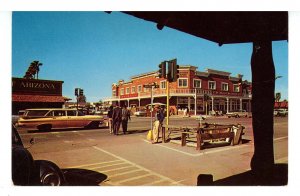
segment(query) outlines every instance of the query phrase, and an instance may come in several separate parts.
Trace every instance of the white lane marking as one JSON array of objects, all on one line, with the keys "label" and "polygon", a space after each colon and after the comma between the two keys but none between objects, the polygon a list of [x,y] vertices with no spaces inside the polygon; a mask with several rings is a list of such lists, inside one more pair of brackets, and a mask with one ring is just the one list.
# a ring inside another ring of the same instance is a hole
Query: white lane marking
[{"label": "white lane marking", "polygon": [[87,167],[91,166],[104,164],[116,162],[120,162],[120,160],[116,160],[118,159],[110,161],[95,163],[87,164],[74,166],[70,167],[66,167],[69,168],[80,168]]},{"label": "white lane marking", "polygon": [[[142,175],[138,176],[125,179],[126,180],[117,181],[117,184],[122,184],[122,183],[131,181],[139,179],[153,175],[151,174],[144,174],[146,175]],[[176,182],[172,182],[171,184],[175,183],[176,185]]]},{"label": "white lane marking", "polygon": [[122,163],[116,163],[107,165],[92,167],[88,169],[93,169],[106,168],[107,167],[121,165],[126,164],[128,163],[120,162]]},{"label": "white lane marking", "polygon": [[129,165],[131,166],[126,166],[112,169],[106,170],[101,170],[98,172],[102,172],[102,173],[114,171],[125,169],[130,168],[135,166]]},{"label": "white lane marking", "polygon": [[[163,147],[170,150],[184,154],[190,156],[196,156],[203,155],[203,152],[199,154],[193,154],[189,153],[179,150],[169,147],[159,144],[154,144],[154,146],[158,146]],[[152,143],[148,141],[143,139],[143,141],[147,143]]]},{"label": "white lane marking", "polygon": [[130,164],[140,169],[150,173],[152,175],[154,175],[166,180],[167,180],[172,183],[178,185],[184,185],[179,183],[178,183],[175,181],[169,178],[158,173],[152,171],[148,169],[136,164],[121,157],[104,150],[96,146],[93,146],[93,148],[99,151],[103,152],[116,158],[124,161],[125,162]]},{"label": "white lane marking", "polygon": [[64,143],[71,143],[72,141],[65,140]]},{"label": "white lane marking", "polygon": [[164,179],[159,179],[161,180],[157,180],[150,183],[144,184],[142,185],[145,186],[149,186],[157,184],[165,181]]},{"label": "white lane marking", "polygon": [[286,139],[288,138],[288,136],[284,136],[284,137],[275,138],[274,141],[276,141]]},{"label": "white lane marking", "polygon": [[[203,152],[195,154],[190,153],[186,152],[176,149],[166,146],[160,144],[156,144],[153,146],[159,146],[170,150],[184,154],[190,156],[194,157],[201,156],[207,154],[215,153],[225,151],[231,150],[239,148],[249,147],[251,145],[247,144],[233,146],[223,147],[222,149],[218,149],[206,152]],[[144,141],[148,143],[152,143],[148,141],[143,139],[143,141]]]},{"label": "white lane marking", "polygon": [[122,175],[127,174],[133,173],[139,171],[143,171],[140,169],[136,169],[134,170],[127,171],[125,172],[121,172],[113,175],[109,175],[109,178]]},{"label": "white lane marking", "polygon": [[86,139],[89,141],[95,141],[95,139],[89,138]]}]

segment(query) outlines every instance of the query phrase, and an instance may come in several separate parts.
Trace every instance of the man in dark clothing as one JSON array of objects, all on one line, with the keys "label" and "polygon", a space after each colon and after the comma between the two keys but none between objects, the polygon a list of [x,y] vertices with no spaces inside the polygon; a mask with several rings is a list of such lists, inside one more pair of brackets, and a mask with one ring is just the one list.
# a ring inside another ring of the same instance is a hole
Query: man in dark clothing
[{"label": "man in dark clothing", "polygon": [[113,110],[112,118],[113,122],[113,131],[114,135],[118,135],[118,133],[122,119],[122,110],[118,105],[117,103],[116,106]]},{"label": "man in dark clothing", "polygon": [[156,114],[156,116],[157,120],[161,123],[159,124],[162,125],[164,120],[165,116],[164,108],[159,108]]},{"label": "man in dark clothing", "polygon": [[158,143],[159,135],[160,129],[161,131],[162,124],[164,120],[165,116],[164,114],[164,110],[162,107],[161,109],[159,105],[156,105],[154,108],[156,111],[155,121],[153,127],[152,134],[153,132],[153,139],[152,144]]},{"label": "man in dark clothing", "polygon": [[130,112],[127,108],[125,104],[122,109],[122,129],[124,134],[126,134],[127,130],[128,122],[128,120],[132,120],[130,118]]},{"label": "man in dark clothing", "polygon": [[110,106],[108,112],[107,116],[108,118],[108,122],[110,134],[114,133],[113,132],[113,122],[112,118],[113,110],[113,106]]}]

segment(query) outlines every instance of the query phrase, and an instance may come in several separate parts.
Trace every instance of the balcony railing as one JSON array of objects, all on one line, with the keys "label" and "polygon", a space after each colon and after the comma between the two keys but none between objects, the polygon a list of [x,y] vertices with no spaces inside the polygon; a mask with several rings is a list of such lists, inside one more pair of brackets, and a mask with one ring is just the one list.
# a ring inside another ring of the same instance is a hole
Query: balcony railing
[{"label": "balcony railing", "polygon": [[[212,90],[194,89],[170,89],[170,96],[194,96],[195,94],[198,96],[202,96],[205,94],[209,95],[210,96],[215,96],[219,94],[214,94]],[[151,97],[151,91],[146,91],[148,92],[140,92],[136,95],[138,96],[129,96],[125,95],[108,97],[103,99],[105,101],[117,100],[122,99],[128,99],[139,98],[146,98]],[[152,96],[155,97],[166,96],[167,92],[166,93],[166,89],[154,89],[152,93]],[[251,98],[251,94],[247,94],[245,93],[241,96],[242,95],[238,95],[243,98]],[[227,95],[222,95],[225,96],[229,96]]]}]

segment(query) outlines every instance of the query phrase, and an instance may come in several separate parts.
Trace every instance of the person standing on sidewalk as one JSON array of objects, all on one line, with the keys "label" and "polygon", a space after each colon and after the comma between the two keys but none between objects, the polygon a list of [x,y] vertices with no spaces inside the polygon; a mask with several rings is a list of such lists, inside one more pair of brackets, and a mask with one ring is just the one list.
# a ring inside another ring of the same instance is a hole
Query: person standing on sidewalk
[{"label": "person standing on sidewalk", "polygon": [[155,110],[157,111],[156,114],[155,119],[156,119],[154,123],[153,130],[153,139],[152,144],[158,143],[159,133],[159,132],[161,128],[165,117],[164,112],[164,110],[159,106],[155,106]]},{"label": "person standing on sidewalk", "polygon": [[112,104],[109,108],[107,116],[108,118],[108,122],[110,134],[114,133],[113,132],[113,123],[112,116],[113,112],[113,108]]},{"label": "person standing on sidewalk", "polygon": [[127,108],[125,104],[122,109],[122,129],[124,134],[126,134],[128,125],[128,120],[131,120],[130,116],[130,112]]},{"label": "person standing on sidewalk", "polygon": [[119,106],[117,102],[115,109],[114,107],[112,115],[113,127],[113,131],[114,135],[118,135],[119,130],[122,119],[122,110]]}]

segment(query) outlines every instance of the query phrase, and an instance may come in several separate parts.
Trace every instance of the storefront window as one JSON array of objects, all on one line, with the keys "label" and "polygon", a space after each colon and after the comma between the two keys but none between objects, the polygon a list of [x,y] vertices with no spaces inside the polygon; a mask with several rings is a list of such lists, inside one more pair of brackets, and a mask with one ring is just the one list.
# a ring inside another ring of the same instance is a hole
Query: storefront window
[{"label": "storefront window", "polygon": [[194,88],[201,88],[201,80],[199,79],[194,79]]},{"label": "storefront window", "polygon": [[178,86],[184,88],[188,86],[188,84],[187,79],[178,79]]},{"label": "storefront window", "polygon": [[209,81],[208,84],[209,85],[209,89],[214,90],[216,89],[216,82],[214,81]]},{"label": "storefront window", "polygon": [[233,86],[234,88],[234,92],[240,92],[240,89],[238,84],[234,84]]},{"label": "storefront window", "polygon": [[142,92],[142,86],[140,85],[138,85],[138,92]]},{"label": "storefront window", "polygon": [[228,91],[228,83],[222,83],[222,91]]},{"label": "storefront window", "polygon": [[161,81],[160,84],[160,88],[162,89],[166,89],[166,81]]}]

